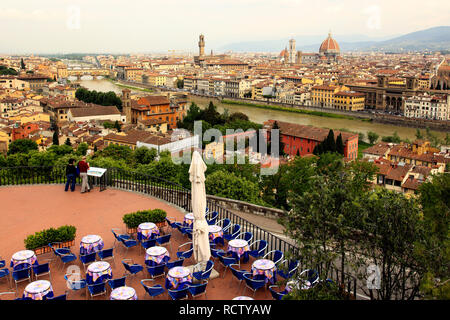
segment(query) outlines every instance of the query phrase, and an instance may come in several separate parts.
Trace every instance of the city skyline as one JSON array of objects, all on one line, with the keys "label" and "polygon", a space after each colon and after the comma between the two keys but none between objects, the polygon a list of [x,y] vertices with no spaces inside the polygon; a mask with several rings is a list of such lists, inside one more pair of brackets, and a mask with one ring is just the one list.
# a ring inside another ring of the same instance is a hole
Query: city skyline
[{"label": "city skyline", "polygon": [[66,0],[56,1],[45,0],[38,2],[26,0],[18,2],[6,0],[0,4],[0,25],[3,29],[12,31],[4,34],[0,52],[7,54],[91,52],[104,53],[166,52],[172,50],[196,52],[196,41],[199,34],[204,34],[207,41],[206,50],[215,50],[230,43],[242,41],[257,41],[286,38],[296,36],[326,36],[330,30],[338,39],[340,35],[363,35],[373,39],[388,38],[441,25],[448,25],[450,21],[450,4],[435,0],[424,3],[417,1],[409,1],[406,7],[404,1],[391,2],[384,0],[375,1],[335,0],[325,0],[310,2],[299,0],[281,0],[277,1],[261,0],[227,1],[218,0],[213,2],[201,0],[185,1],[128,1],[125,6],[123,2],[114,0],[110,1],[98,0],[91,2],[84,0],[75,2]]}]

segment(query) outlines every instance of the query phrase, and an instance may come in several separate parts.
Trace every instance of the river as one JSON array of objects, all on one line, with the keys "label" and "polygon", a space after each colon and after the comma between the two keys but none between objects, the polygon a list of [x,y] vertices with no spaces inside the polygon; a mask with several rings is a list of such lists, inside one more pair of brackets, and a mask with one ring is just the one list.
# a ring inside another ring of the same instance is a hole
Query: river
[{"label": "river", "polygon": [[[215,99],[214,103],[217,107],[217,110],[221,113],[227,108],[229,113],[238,112],[245,113],[251,121],[258,123],[262,123],[270,119],[300,124],[333,129],[334,130],[345,129],[354,132],[363,133],[367,138],[367,133],[370,131],[377,133],[380,137],[393,135],[395,130],[402,139],[414,140],[416,132],[415,128],[368,122],[367,121],[322,117],[303,114],[286,112],[274,110],[258,108],[247,106],[222,104]],[[89,90],[103,91],[102,92],[112,91],[121,95],[122,88],[105,79],[97,80],[82,80],[78,82]],[[191,97],[191,101],[196,102],[201,108],[205,108],[209,104],[210,98],[196,97]],[[446,134],[445,132],[431,131],[443,140]],[[130,90],[134,93],[144,94],[142,91],[134,90]],[[424,133],[425,130],[420,130]]]}]

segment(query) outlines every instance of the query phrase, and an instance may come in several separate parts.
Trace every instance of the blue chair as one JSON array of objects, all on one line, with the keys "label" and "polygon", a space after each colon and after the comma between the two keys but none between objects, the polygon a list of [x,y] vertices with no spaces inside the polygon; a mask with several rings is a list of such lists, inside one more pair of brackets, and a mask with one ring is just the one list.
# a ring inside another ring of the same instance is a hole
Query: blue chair
[{"label": "blue chair", "polygon": [[130,235],[124,234],[120,234],[121,230],[118,228],[113,228],[111,230],[115,238],[115,240],[113,246],[114,248],[117,240],[118,241],[120,242],[123,240],[121,239],[128,240],[132,239]]},{"label": "blue chair", "polygon": [[5,260],[0,260],[0,279],[5,277],[9,279],[10,286],[11,288],[11,278],[9,269],[5,268],[6,264]]},{"label": "blue chair", "polygon": [[173,268],[173,267],[182,266],[183,266],[184,260],[182,257],[181,259],[173,261],[168,261],[166,264],[167,269],[169,270]]},{"label": "blue chair", "polygon": [[185,226],[181,224],[178,224],[177,229],[178,227],[178,229],[181,234],[181,235],[185,236],[187,234],[187,230],[190,229],[192,229],[191,226]]},{"label": "blue chair", "polygon": [[51,298],[47,298],[47,300],[67,300],[67,292],[61,295],[55,296]]},{"label": "blue chair", "polygon": [[[188,259],[192,257],[193,253],[193,249],[192,242],[188,242],[179,246],[177,251],[176,254],[178,259],[184,258],[182,259]],[[190,249],[184,251],[180,249],[190,245]]]},{"label": "blue chair", "polygon": [[94,284],[89,284],[88,286],[88,290],[91,298],[95,297],[93,296],[106,295],[107,291],[106,290],[106,282],[100,282],[102,283]]},{"label": "blue chair", "polygon": [[17,290],[17,283],[20,282],[27,280],[30,282],[31,282],[31,267],[27,267],[27,268],[15,270],[12,271],[12,278],[14,279],[16,287],[16,292]]},{"label": "blue chair", "polygon": [[155,281],[152,279],[144,279],[140,281],[145,290],[146,294],[147,294],[154,299],[154,297],[162,294],[166,291],[165,290],[161,285],[157,284],[158,285],[149,286],[145,283],[150,282],[154,283],[153,282]]},{"label": "blue chair", "polygon": [[[202,270],[197,272],[193,272],[192,275],[194,278],[198,280],[203,282],[204,281],[209,280],[212,270],[214,266],[214,262],[212,260],[208,260],[205,267],[205,270]],[[195,265],[193,269],[195,271],[197,266],[201,266],[200,262],[199,264]]]},{"label": "blue chair", "polygon": [[187,228],[186,231],[186,233],[189,239],[192,240],[193,234],[193,229],[189,228]]},{"label": "blue chair", "polygon": [[171,217],[166,217],[165,219],[168,225],[172,230],[173,231],[174,229],[178,229],[178,223],[177,223],[175,218]]},{"label": "blue chair", "polygon": [[77,258],[75,254],[71,252],[69,248],[54,248],[53,244],[51,243],[49,243],[50,248],[51,248],[54,253],[59,259],[59,260],[62,265],[62,267],[66,265],[65,264],[76,260]]},{"label": "blue chair", "polygon": [[189,284],[188,289],[189,293],[191,294],[192,298],[195,298],[203,294],[205,295],[205,298],[207,298],[206,293],[206,289],[208,282],[208,281],[203,282],[205,283],[197,284]]},{"label": "blue chair", "polygon": [[224,219],[223,219],[217,222],[216,224],[222,227],[223,232],[226,233],[230,227],[231,225],[231,220],[227,218],[226,218]]},{"label": "blue chair", "polygon": [[299,276],[300,279],[304,279],[306,275],[306,280],[310,283],[310,287],[314,287],[319,281],[319,272],[313,269],[306,269],[301,272]]},{"label": "blue chair", "polygon": [[115,266],[115,261],[113,252],[113,248],[109,248],[111,249],[105,249],[97,252],[98,256],[100,259],[101,260],[106,260],[110,259],[113,260]]},{"label": "blue chair", "polygon": [[129,248],[137,246],[138,244],[137,240],[131,239],[120,239],[120,244],[121,242],[123,246],[126,250],[125,256],[127,253]]},{"label": "blue chair", "polygon": [[[132,259],[124,259],[121,261],[126,271],[125,272],[125,276],[127,273],[131,275],[135,275],[140,272],[143,271],[144,267],[142,265],[134,263]],[[130,262],[132,263],[127,263]]]},{"label": "blue chair", "polygon": [[285,288],[283,291],[279,291],[275,290],[280,288],[280,286],[276,285],[271,285],[270,287],[269,285],[269,290],[274,300],[282,300],[283,296],[289,293],[287,291]]},{"label": "blue chair", "polygon": [[235,239],[239,235],[241,228],[242,227],[238,224],[234,224],[232,229],[231,232],[224,234],[224,239],[228,241]]},{"label": "blue chair", "polygon": [[51,275],[50,270],[49,263],[45,263],[43,264],[33,265],[32,268],[33,272],[35,276],[36,280],[38,280],[38,277],[41,276],[48,275],[50,279],[50,283],[52,281],[51,279]]},{"label": "blue chair", "polygon": [[241,233],[237,235],[236,239],[241,239],[245,240],[250,244],[253,238],[253,234],[250,232],[241,232]]},{"label": "blue chair", "polygon": [[224,278],[226,273],[226,271],[231,264],[235,264],[239,263],[235,256],[228,257],[223,253],[219,253],[219,260],[224,267],[224,272],[222,277]]},{"label": "blue chair", "polygon": [[214,259],[218,259],[220,254],[225,254],[225,251],[221,249],[216,249],[212,247],[212,244],[210,244],[210,249],[211,255],[213,258]]},{"label": "blue chair", "polygon": [[144,251],[151,247],[157,246],[156,245],[156,239],[148,239],[150,240],[142,241],[140,242],[141,246]]},{"label": "blue chair", "polygon": [[247,288],[253,291],[253,297],[257,290],[264,287],[265,285],[265,280],[258,280],[253,278],[251,273],[245,273],[243,276],[246,284],[246,288]]},{"label": "blue chair", "polygon": [[108,284],[111,290],[111,291],[117,288],[124,286],[126,286],[126,276],[123,277],[115,279],[111,279],[107,281]]},{"label": "blue chair", "polygon": [[215,225],[217,221],[218,215],[219,215],[218,212],[214,211],[212,213],[208,214],[207,219],[208,226],[209,225]]},{"label": "blue chair", "polygon": [[87,284],[86,280],[81,278],[81,274],[77,273],[71,273],[69,274],[65,274],[64,277],[67,286],[70,290],[75,292],[79,290],[87,288]]},{"label": "blue chair", "polygon": [[282,251],[278,250],[272,250],[263,256],[263,259],[271,259],[275,264],[275,265],[280,262],[283,258],[284,255]]},{"label": "blue chair", "polygon": [[188,298],[188,294],[189,286],[183,287],[185,288],[174,290],[176,289],[167,289],[169,295],[172,299],[173,300],[181,300],[186,299]]},{"label": "blue chair", "polygon": [[163,276],[165,276],[165,270],[166,264],[159,264],[161,265],[153,266],[146,266],[148,272],[152,279]]},{"label": "blue chair", "polygon": [[239,270],[240,266],[237,264],[231,264],[228,266],[232,273],[235,278],[239,281],[239,285],[238,290],[240,289],[241,284],[244,279],[243,275],[246,273],[250,273],[249,272],[248,270]]},{"label": "blue chair", "polygon": [[169,234],[155,238],[156,242],[161,246],[165,246],[167,243],[170,247],[170,250],[172,250],[172,247],[170,242],[171,236],[171,234]]},{"label": "blue chair", "polygon": [[80,254],[79,256],[80,260],[82,263],[85,271],[86,271],[86,267],[87,265],[96,261],[96,252],[95,252],[88,254],[84,255]]},{"label": "blue chair", "polygon": [[[267,248],[268,244],[267,241],[263,240],[256,240],[249,245],[250,248],[255,248],[248,252],[248,254],[256,259],[261,257],[264,256],[264,253]],[[256,249],[255,246],[255,245],[257,245]]]},{"label": "blue chair", "polygon": [[288,270],[286,271],[280,268],[277,268],[277,274],[285,279],[290,279],[296,272],[299,266],[300,261],[298,260],[289,260],[289,262],[286,258],[285,260],[281,261],[280,264],[286,264],[287,261],[288,263],[288,267],[287,265]]}]

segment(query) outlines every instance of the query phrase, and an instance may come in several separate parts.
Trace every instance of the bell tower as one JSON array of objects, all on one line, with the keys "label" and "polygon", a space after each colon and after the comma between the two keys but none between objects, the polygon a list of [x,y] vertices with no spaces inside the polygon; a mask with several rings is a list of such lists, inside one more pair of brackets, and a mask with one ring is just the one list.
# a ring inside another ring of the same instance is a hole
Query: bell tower
[{"label": "bell tower", "polygon": [[204,52],[205,44],[204,36],[202,33],[199,37],[199,43],[198,41],[199,51],[199,56],[202,57],[204,56]]},{"label": "bell tower", "polygon": [[126,117],[126,123],[131,125],[132,121],[131,103],[130,92],[132,92],[128,89],[123,89],[122,92],[122,107]]}]

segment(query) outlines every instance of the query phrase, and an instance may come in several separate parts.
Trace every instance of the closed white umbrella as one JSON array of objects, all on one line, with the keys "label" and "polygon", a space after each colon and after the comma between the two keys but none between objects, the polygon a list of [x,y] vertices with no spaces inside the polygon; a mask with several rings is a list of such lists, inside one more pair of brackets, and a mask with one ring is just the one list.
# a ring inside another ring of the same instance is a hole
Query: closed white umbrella
[{"label": "closed white umbrella", "polygon": [[208,261],[211,255],[209,241],[209,230],[207,222],[205,218],[206,204],[205,177],[204,173],[207,168],[199,152],[198,151],[194,151],[189,171],[191,184],[191,193],[192,209],[194,218],[193,227],[193,251],[194,257],[197,262],[204,262]]}]

